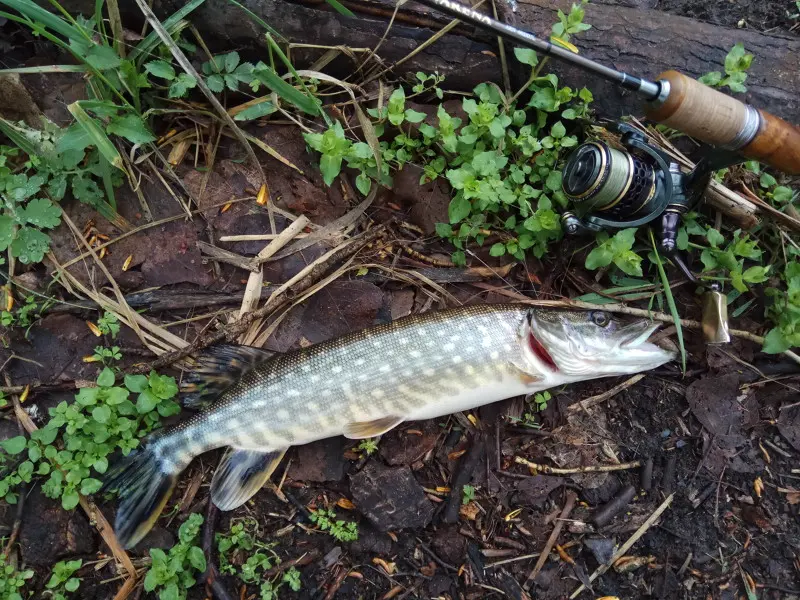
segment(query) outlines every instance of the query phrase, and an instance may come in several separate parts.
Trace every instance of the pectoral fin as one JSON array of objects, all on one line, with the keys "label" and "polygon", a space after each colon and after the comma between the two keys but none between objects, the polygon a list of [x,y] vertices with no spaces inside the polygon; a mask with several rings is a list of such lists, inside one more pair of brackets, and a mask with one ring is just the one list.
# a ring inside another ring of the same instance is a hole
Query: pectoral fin
[{"label": "pectoral fin", "polygon": [[403,417],[390,415],[372,421],[356,422],[349,423],[344,430],[345,437],[352,439],[362,439],[379,436],[395,427],[403,421]]},{"label": "pectoral fin", "polygon": [[222,511],[232,510],[242,505],[254,495],[267,481],[282,459],[287,449],[282,449],[266,452],[229,448],[220,463],[213,478],[211,488],[211,495],[213,503]]}]

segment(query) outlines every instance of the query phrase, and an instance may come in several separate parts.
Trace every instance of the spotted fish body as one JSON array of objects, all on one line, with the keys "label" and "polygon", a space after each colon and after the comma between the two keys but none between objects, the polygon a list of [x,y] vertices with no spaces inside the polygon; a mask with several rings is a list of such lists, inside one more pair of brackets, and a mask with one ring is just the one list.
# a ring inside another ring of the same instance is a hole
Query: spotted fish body
[{"label": "spotted fish body", "polygon": [[[225,511],[243,504],[263,485],[288,448],[341,434],[354,439],[377,436],[405,421],[434,418],[570,382],[654,368],[672,358],[668,353],[649,344],[642,348],[646,330],[620,328],[604,313],[537,311],[521,305],[479,305],[422,314],[361,331],[293,352],[272,356],[256,349],[222,347],[218,355],[229,362],[240,362],[241,375],[224,390],[209,408],[152,439],[143,451],[125,459],[109,477],[106,487],[120,491],[122,499],[115,529],[125,545],[133,545],[144,535],[160,512],[176,480],[194,457],[217,448],[230,447],[212,481],[212,501]],[[636,359],[625,365],[615,364],[610,342],[628,343]],[[586,369],[587,359],[574,360],[577,352],[596,357],[604,352],[609,363]],[[203,382],[202,373],[189,380]],[[597,314],[603,314],[603,324],[597,324]]]}]

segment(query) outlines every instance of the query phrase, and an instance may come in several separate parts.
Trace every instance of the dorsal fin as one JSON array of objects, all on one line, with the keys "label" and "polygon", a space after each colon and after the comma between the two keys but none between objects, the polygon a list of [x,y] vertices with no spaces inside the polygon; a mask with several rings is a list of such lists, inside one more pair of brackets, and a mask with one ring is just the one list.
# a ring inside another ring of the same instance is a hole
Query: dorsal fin
[{"label": "dorsal fin", "polygon": [[272,357],[275,353],[259,348],[248,346],[222,344],[211,347],[198,356],[194,357],[190,372],[181,385],[183,407],[194,409],[199,409],[208,406],[213,400],[254,367]]}]

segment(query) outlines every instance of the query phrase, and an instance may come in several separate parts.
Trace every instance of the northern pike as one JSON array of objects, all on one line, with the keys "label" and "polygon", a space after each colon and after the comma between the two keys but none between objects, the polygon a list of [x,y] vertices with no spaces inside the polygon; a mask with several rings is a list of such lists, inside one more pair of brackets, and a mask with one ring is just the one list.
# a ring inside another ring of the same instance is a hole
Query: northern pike
[{"label": "northern pike", "polygon": [[289,447],[339,435],[357,439],[379,436],[403,422],[436,418],[516,396],[528,395],[563,384],[654,369],[674,358],[674,354],[647,341],[659,325],[643,320],[625,324],[603,311],[565,311],[508,304],[468,306],[414,315],[280,355],[251,347],[219,345],[198,358],[185,388],[184,406],[199,407],[212,400],[202,411],[172,427],[153,434],[144,445],[119,461],[107,476],[103,489],[118,492],[121,498],[115,522],[116,534],[125,547],[132,547],[149,531],[164,507],[180,474],[196,456],[218,448],[228,447],[212,479],[211,499],[220,510],[227,511],[242,505],[264,485]]}]

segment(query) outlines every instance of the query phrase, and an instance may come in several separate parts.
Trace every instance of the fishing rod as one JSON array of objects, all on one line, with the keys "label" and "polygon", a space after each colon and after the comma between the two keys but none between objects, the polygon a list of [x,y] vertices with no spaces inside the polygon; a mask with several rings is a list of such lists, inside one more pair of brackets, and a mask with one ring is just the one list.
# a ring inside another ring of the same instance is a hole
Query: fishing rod
[{"label": "fishing rod", "polygon": [[763,110],[757,109],[674,70],[669,70],[660,74],[657,81],[650,81],[609,67],[574,53],[524,30],[505,24],[454,0],[416,0],[422,4],[527,47],[584,69],[637,94],[645,101],[645,112],[649,118],[713,146],[735,152],[748,159],[757,160],[791,175],[800,175],[800,129]]}]

